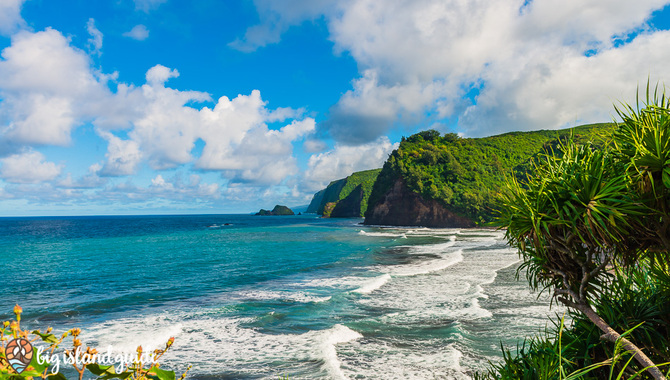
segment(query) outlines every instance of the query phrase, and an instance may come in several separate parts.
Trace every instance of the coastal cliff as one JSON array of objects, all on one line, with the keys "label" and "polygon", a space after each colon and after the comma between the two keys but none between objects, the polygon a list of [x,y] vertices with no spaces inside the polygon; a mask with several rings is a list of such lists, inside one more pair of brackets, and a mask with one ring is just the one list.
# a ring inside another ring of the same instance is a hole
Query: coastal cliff
[{"label": "coastal cliff", "polygon": [[434,199],[425,199],[419,194],[408,189],[403,179],[397,179],[390,190],[384,196],[381,201],[370,207],[366,215],[365,224],[370,225],[418,226],[433,227],[473,227],[477,224],[472,220],[468,218],[457,214],[451,211]]},{"label": "coastal cliff", "polygon": [[455,134],[442,134],[433,130],[425,131],[402,139],[399,148],[393,151],[385,163],[374,185],[368,201],[369,206],[365,215],[365,225],[421,226],[434,227],[470,227],[484,225],[494,219],[496,202],[510,175],[521,179],[533,171],[533,162],[543,155],[554,153],[565,139],[572,138],[576,141],[590,141],[597,143],[606,139],[607,133],[612,130],[612,124],[593,124],[562,130],[547,130],[527,132],[514,132],[482,138],[462,138]]},{"label": "coastal cliff", "polygon": [[590,141],[597,144],[605,140],[613,125],[608,123],[586,125],[562,130],[545,130],[526,132],[513,132],[482,138],[462,138],[453,133],[443,134],[433,130],[424,131],[402,139],[399,147],[390,154],[382,169],[354,173],[349,177],[331,182],[328,187],[315,194],[307,211],[326,217],[356,217],[365,216],[364,224],[373,225],[445,227],[470,227],[484,225],[492,220],[495,212],[495,202],[510,176],[522,179],[533,171],[533,162],[543,155],[560,150],[561,141],[571,138],[578,142]]},{"label": "coastal cliff", "polygon": [[382,169],[372,169],[353,173],[349,176],[345,178],[333,181],[329,184],[327,188],[315,193],[309,206],[306,213],[314,213],[327,217],[362,217],[368,208],[368,200],[377,177]]}]

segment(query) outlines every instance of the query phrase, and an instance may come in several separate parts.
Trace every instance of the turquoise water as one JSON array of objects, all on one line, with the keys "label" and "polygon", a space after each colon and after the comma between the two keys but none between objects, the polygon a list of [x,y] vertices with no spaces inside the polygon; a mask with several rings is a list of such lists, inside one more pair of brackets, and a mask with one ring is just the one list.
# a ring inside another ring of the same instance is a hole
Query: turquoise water
[{"label": "turquoise water", "polygon": [[261,217],[242,215],[36,218],[0,218],[0,246],[4,260],[0,273],[5,285],[0,303],[0,317],[8,319],[15,302],[23,306],[25,326],[43,329],[52,325],[57,332],[80,326],[84,343],[103,348],[111,345],[115,351],[133,352],[140,343],[146,349],[158,348],[171,336],[177,338],[173,350],[165,356],[164,367],[180,372],[192,363],[191,378],[245,379],[272,378],[383,379],[470,378],[473,371],[483,368],[487,360],[498,360],[500,342],[511,346],[545,326],[549,301],[530,293],[525,282],[513,280],[519,257],[505,245],[500,231],[463,229],[378,228],[361,226],[359,219],[321,219],[313,216]]}]

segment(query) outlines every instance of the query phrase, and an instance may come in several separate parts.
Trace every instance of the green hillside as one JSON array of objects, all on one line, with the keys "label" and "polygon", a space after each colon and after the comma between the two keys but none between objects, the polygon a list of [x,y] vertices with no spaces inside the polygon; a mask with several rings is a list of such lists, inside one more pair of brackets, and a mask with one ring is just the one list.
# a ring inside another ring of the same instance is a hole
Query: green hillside
[{"label": "green hillside", "polygon": [[397,180],[402,179],[409,190],[419,194],[425,199],[434,199],[455,213],[471,219],[478,223],[490,221],[493,201],[504,183],[505,175],[513,172],[518,176],[523,176],[530,161],[536,155],[546,150],[551,150],[558,142],[572,134],[577,141],[603,141],[613,129],[613,125],[608,123],[587,125],[563,130],[545,130],[530,132],[512,132],[484,138],[461,138],[454,134],[441,135],[438,131],[431,130],[418,133],[402,140],[400,146],[390,155],[377,179],[370,196],[368,214],[374,205],[381,201]]},{"label": "green hillside", "polygon": [[[320,191],[315,194],[307,210],[308,213],[316,213],[320,215],[324,215],[324,210],[332,211],[336,209],[338,202],[347,200],[342,205],[347,204],[346,210],[343,210],[343,216],[362,216],[367,209],[368,204],[368,200],[377,177],[382,169],[373,169],[364,171],[356,172],[345,178],[331,182],[326,189]],[[362,199],[346,199],[360,196],[355,191],[359,186],[362,193]],[[354,204],[357,210],[360,205],[360,212],[354,212]],[[358,215],[349,215],[353,213]]]}]

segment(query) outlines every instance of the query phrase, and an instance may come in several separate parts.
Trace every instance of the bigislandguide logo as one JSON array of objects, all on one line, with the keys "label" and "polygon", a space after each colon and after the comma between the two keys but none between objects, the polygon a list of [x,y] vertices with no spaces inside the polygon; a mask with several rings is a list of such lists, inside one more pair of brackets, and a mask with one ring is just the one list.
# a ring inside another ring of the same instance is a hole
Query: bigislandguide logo
[{"label": "bigislandguide logo", "polygon": [[[44,333],[39,330],[30,331],[21,329],[21,320],[22,308],[16,304],[14,311],[16,319],[12,321],[4,321],[0,330],[0,380],[8,379],[37,378],[55,380],[67,380],[63,370],[67,367],[71,368],[70,373],[75,373],[79,380],[91,378],[139,380],[176,380],[176,372],[162,369],[159,362],[161,358],[174,344],[174,338],[170,337],[163,348],[145,352],[140,345],[134,353],[116,352],[111,345],[103,352],[85,345],[80,339],[81,329],[77,328],[68,330],[58,337],[50,326]],[[189,366],[178,380],[183,380],[191,367]]]}]

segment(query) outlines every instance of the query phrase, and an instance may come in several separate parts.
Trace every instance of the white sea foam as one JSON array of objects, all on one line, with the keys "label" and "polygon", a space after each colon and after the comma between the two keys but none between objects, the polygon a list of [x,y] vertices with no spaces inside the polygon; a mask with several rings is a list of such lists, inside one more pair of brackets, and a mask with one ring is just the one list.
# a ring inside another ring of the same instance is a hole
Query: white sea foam
[{"label": "white sea foam", "polygon": [[244,291],[231,295],[231,298],[241,299],[262,300],[269,300],[290,301],[304,303],[308,303],[312,302],[316,303],[323,302],[330,300],[332,296],[318,296],[299,291],[298,292],[286,291],[255,290],[254,290],[250,291]]},{"label": "white sea foam", "polygon": [[338,358],[336,349],[336,345],[359,339],[363,337],[360,333],[352,330],[345,326],[337,324],[325,333],[321,348],[323,356],[325,360],[325,367],[331,376],[336,379],[347,379],[341,368],[341,363]]},{"label": "white sea foam", "polygon": [[[377,333],[364,336],[345,326],[347,315],[337,317],[331,328],[298,333],[280,333],[272,328],[276,325],[267,313],[256,318],[240,318],[235,311],[218,308],[175,311],[158,315],[115,320],[90,326],[83,337],[85,343],[111,344],[132,353],[137,345],[159,348],[171,336],[177,337],[173,350],[165,356],[166,366],[179,372],[189,363],[194,363],[193,374],[226,374],[263,378],[274,378],[285,375],[295,378],[348,378],[421,379],[430,378],[467,379],[482,357],[496,354],[476,352],[464,343],[475,333],[467,326],[487,324],[486,318],[502,318],[507,324],[500,336],[485,337],[496,342],[505,335],[514,336],[517,326],[537,326],[537,321],[545,315],[546,308],[532,304],[533,295],[519,289],[527,289],[522,285],[499,285],[496,279],[499,271],[519,262],[514,250],[501,247],[500,232],[488,230],[463,230],[459,236],[456,230],[412,229],[392,229],[371,233],[387,234],[389,238],[430,236],[446,240],[438,244],[427,244],[402,248],[410,255],[406,264],[370,266],[368,276],[356,276],[353,271],[342,277],[316,278],[289,284],[283,282],[281,290],[266,288],[226,293],[226,301],[267,300],[285,300],[304,303],[318,303],[309,309],[339,307],[338,301],[364,304],[363,311],[373,307],[378,311],[389,310],[386,314],[372,314],[361,322],[367,326],[379,326]],[[431,341],[435,337],[408,342],[402,332],[416,328],[429,328],[436,326],[454,329],[449,341]],[[362,294],[366,296],[328,297],[339,293]],[[515,312],[517,300],[530,303]],[[276,318],[288,318],[285,313],[277,308]],[[264,328],[255,327],[267,320],[272,321]],[[490,309],[493,302],[497,302],[497,309]],[[289,304],[286,309],[296,308]]]},{"label": "white sea foam", "polygon": [[180,334],[183,330],[184,326],[180,319],[165,315],[157,315],[143,318],[139,321],[133,318],[127,318],[105,322],[88,329],[84,329],[81,338],[87,344],[92,341],[99,345],[100,348],[104,349],[108,346],[112,346],[115,352],[126,353],[135,352],[137,346],[142,345],[145,351],[149,352],[155,349],[164,348],[165,344],[169,338]]},{"label": "white sea foam", "polygon": [[[192,373],[212,375],[226,371],[241,371],[247,374],[275,378],[284,372],[300,373],[300,363],[322,362],[320,377],[343,379],[347,378],[342,371],[337,352],[338,347],[349,342],[362,338],[361,334],[343,325],[338,324],[327,330],[311,331],[300,334],[266,334],[251,328],[244,328],[240,324],[254,320],[250,318],[227,318],[215,315],[210,311],[201,309],[188,312],[174,312],[142,317],[119,319],[91,326],[85,329],[81,337],[84,343],[102,347],[113,346],[114,352],[133,353],[139,344],[147,351],[163,347],[169,337],[176,337],[173,347],[164,357],[165,365],[177,372],[184,370],[190,362],[194,365]],[[277,366],[268,367],[267,363],[284,363]],[[312,368],[310,375],[317,375]]]},{"label": "white sea foam", "polygon": [[387,273],[380,276],[374,278],[368,281],[359,288],[353,291],[354,292],[364,294],[368,294],[380,288],[385,284],[391,279],[391,275]]},{"label": "white sea foam", "polygon": [[421,228],[416,229],[412,229],[405,232],[410,235],[417,236],[433,236],[438,237],[449,236],[453,236],[457,235],[460,231],[460,229],[439,229]]},{"label": "white sea foam", "polygon": [[362,286],[363,283],[369,280],[368,278],[356,276],[346,276],[342,277],[318,278],[290,284],[290,286],[309,288],[329,288],[345,290]]},{"label": "white sea foam", "polygon": [[443,257],[438,259],[423,261],[416,263],[397,266],[389,269],[388,273],[394,276],[413,276],[429,274],[443,270],[463,260],[463,250],[457,250],[443,255]]},{"label": "white sea foam", "polygon": [[380,341],[371,342],[366,339],[365,343],[354,342],[345,348],[338,350],[339,357],[343,365],[343,372],[351,378],[401,380],[418,380],[438,378],[443,379],[454,379],[461,380],[470,379],[470,376],[466,375],[460,363],[463,355],[453,343],[444,347],[423,349],[415,346],[399,346]]},{"label": "white sea foam", "polygon": [[406,234],[404,233],[379,232],[369,232],[362,230],[360,230],[358,234],[363,236],[380,237],[384,237],[403,238],[407,238]]}]

